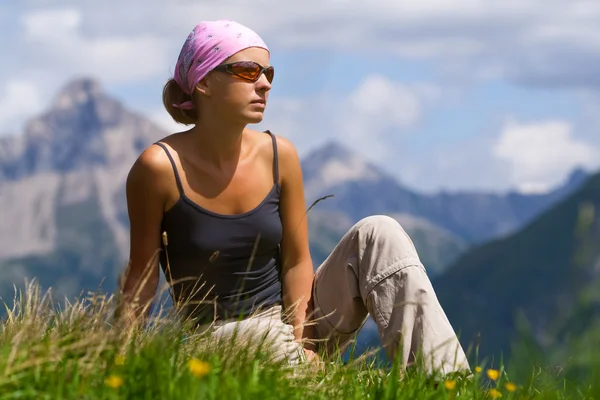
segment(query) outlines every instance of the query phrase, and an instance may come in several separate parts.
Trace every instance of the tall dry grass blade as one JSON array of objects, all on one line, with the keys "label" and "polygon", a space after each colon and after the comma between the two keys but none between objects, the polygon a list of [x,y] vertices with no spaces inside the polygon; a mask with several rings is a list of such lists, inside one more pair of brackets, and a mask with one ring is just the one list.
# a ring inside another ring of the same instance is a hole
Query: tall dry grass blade
[{"label": "tall dry grass blade", "polygon": [[307,210],[305,214],[308,214],[312,208],[322,201],[335,196],[332,194],[329,195],[326,195],[315,200]]}]

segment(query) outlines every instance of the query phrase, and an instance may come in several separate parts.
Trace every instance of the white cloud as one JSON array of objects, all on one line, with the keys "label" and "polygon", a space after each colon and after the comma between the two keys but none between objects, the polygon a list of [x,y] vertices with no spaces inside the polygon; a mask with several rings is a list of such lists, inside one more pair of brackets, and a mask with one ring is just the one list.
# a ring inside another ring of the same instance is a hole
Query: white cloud
[{"label": "white cloud", "polygon": [[[600,2],[584,0],[567,3],[555,0],[509,0],[501,2],[490,2],[486,0],[467,0],[415,2],[396,2],[385,0],[360,1],[356,0],[322,2],[314,0],[299,2],[283,2],[274,0],[202,2],[183,1],[173,2],[131,0],[127,2],[107,0],[103,3],[78,3],[57,0],[51,9],[32,8],[22,17],[29,37],[61,38],[50,42],[45,57],[64,58],[61,66],[85,69],[96,63],[102,63],[97,69],[87,69],[101,74],[100,79],[106,81],[128,69],[147,77],[168,73],[183,41],[193,26],[202,19],[231,18],[255,28],[274,49],[317,49],[332,52],[361,52],[368,57],[376,56],[383,59],[394,54],[412,58],[425,58],[438,61],[437,68],[480,78],[499,75],[521,81],[549,85],[579,84],[592,81],[600,83],[600,74],[595,67],[600,56]],[[106,56],[108,48],[122,49],[117,54]],[[26,47],[21,50],[25,55],[31,53],[31,48]],[[141,79],[131,74],[122,79]],[[63,48],[64,40],[71,40],[71,44]]]},{"label": "white cloud", "polygon": [[[87,35],[84,30],[86,17],[81,10],[70,8],[32,11],[23,15],[21,20],[25,33],[23,40],[29,51],[25,55],[23,67],[32,70],[39,69],[54,80],[57,75],[67,79],[72,75],[88,74],[99,78],[105,83],[130,83],[162,75],[167,76],[169,63],[167,46],[165,40],[153,33],[143,30],[127,35],[113,35],[109,30],[97,35]],[[94,18],[88,14],[86,18]]]},{"label": "white cloud", "polygon": [[[6,93],[3,98],[6,105],[0,112],[2,125],[0,133],[5,133],[9,130],[22,130],[26,118],[47,107],[48,103],[67,81],[77,76],[90,76],[99,80],[106,85],[140,83],[155,79],[163,80],[170,75],[169,67],[173,62],[170,52],[174,43],[152,28],[147,29],[141,20],[135,20],[139,25],[131,27],[131,31],[116,35],[111,29],[112,25],[109,20],[100,32],[90,32],[89,23],[93,21],[100,6],[62,4],[58,2],[50,8],[40,7],[23,7],[23,12],[14,20],[12,31],[4,32],[1,40],[13,55],[0,65],[0,74],[6,82],[16,82],[7,84]],[[113,4],[110,13],[116,25],[126,17],[115,10],[120,8]],[[26,104],[23,99],[30,95]],[[18,111],[18,107],[23,107],[23,111]]]},{"label": "white cloud", "polygon": [[288,98],[271,95],[264,120],[257,129],[269,129],[293,140],[299,152],[303,153],[328,140],[335,139],[354,149],[359,151],[371,160],[379,160],[383,157],[389,155],[388,139],[390,135],[396,136],[400,133],[407,132],[420,122],[424,107],[435,103],[440,97],[441,90],[433,84],[423,83],[406,84],[390,80],[380,75],[369,75],[357,83],[356,87],[346,95],[323,91],[305,98]]},{"label": "white cloud", "polygon": [[337,124],[340,136],[351,142],[353,146],[360,149],[374,159],[380,159],[388,155],[389,148],[386,144],[385,135],[391,130],[398,132],[412,127],[417,124],[421,117],[422,111],[421,101],[414,90],[405,85],[389,80],[382,76],[374,75],[365,78],[343,103],[337,119]]},{"label": "white cloud", "polygon": [[43,106],[39,90],[33,82],[22,80],[7,81],[4,88],[4,93],[0,98],[0,134],[14,133],[18,130],[23,119],[30,117],[41,111]]},{"label": "white cloud", "polygon": [[81,24],[82,16],[80,10],[69,8],[64,9],[36,10],[22,16],[22,22],[25,32],[25,40],[33,42],[38,41],[51,43],[56,40],[60,40],[72,35],[77,35]]},{"label": "white cloud", "polygon": [[428,151],[425,156],[420,152],[403,151],[401,163],[390,157],[386,165],[407,185],[428,193],[444,190],[452,192],[461,191],[486,191],[500,194],[516,190],[522,193],[547,192],[563,184],[573,170],[580,167],[592,172],[600,170],[600,136],[593,127],[598,125],[573,124],[569,121],[557,120],[522,121],[511,118],[497,124],[489,122],[476,137],[467,137],[450,141],[434,141],[428,145]]},{"label": "white cloud", "polygon": [[510,119],[505,125],[493,149],[493,155],[508,164],[510,177],[513,184],[523,191],[545,191],[563,181],[566,175],[575,167],[587,167],[592,168],[598,166],[599,152],[589,144],[574,137],[572,127],[567,121],[550,121],[530,123],[520,123]]},{"label": "white cloud", "polygon": [[93,2],[55,1],[48,7],[45,2],[24,0],[20,15],[21,29],[4,32],[2,41],[10,47],[13,57],[0,66],[0,75],[9,80],[24,74],[34,77],[45,93],[55,92],[70,76],[90,74],[107,84],[126,84],[164,79],[172,72],[181,44],[193,26],[203,19],[231,18],[257,29],[274,51],[287,49],[324,50],[330,53],[360,53],[367,57],[377,57],[383,62],[394,55],[435,60],[436,68],[450,75],[451,79],[487,79],[491,77],[504,77],[526,83],[550,86],[600,84],[600,73],[596,67],[600,61],[600,3],[585,0],[567,3],[554,0],[510,0],[497,3],[484,0],[469,0],[410,2],[344,0],[323,3],[312,0],[301,2],[284,2],[273,0],[257,0],[252,3],[240,0],[209,2],[141,0]]},{"label": "white cloud", "polygon": [[507,167],[502,162],[491,155],[491,151],[496,141],[486,136],[473,137],[448,143],[442,143],[434,141],[428,145],[428,153],[424,156],[422,152],[401,151],[401,163],[390,158],[389,165],[391,170],[398,175],[407,186],[418,188],[421,192],[432,193],[440,190],[451,191],[478,191],[503,192],[509,189],[513,189],[512,183],[507,173]]},{"label": "white cloud", "polygon": [[348,115],[352,117],[358,117],[366,119],[369,124],[381,124],[394,127],[405,128],[412,126],[418,121],[421,115],[421,108],[420,101],[415,93],[403,84],[397,83],[379,75],[371,75],[366,78],[357,89],[353,92],[348,100]]},{"label": "white cloud", "polygon": [[577,98],[582,105],[579,118],[576,125],[577,132],[579,133],[581,138],[583,138],[597,148],[600,149],[600,113],[597,111],[600,110],[600,92],[594,92],[588,89],[578,94]]}]

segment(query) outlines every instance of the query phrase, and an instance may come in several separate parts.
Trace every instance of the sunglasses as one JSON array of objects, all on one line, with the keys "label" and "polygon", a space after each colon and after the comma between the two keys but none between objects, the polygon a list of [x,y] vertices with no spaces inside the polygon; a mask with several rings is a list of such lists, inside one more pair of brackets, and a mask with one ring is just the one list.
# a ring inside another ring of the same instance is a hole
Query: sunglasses
[{"label": "sunglasses", "polygon": [[260,77],[263,71],[269,83],[272,83],[274,76],[274,67],[270,66],[266,68],[255,62],[251,61],[240,61],[227,64],[221,64],[214,68],[215,71],[225,72],[251,82],[256,82]]}]

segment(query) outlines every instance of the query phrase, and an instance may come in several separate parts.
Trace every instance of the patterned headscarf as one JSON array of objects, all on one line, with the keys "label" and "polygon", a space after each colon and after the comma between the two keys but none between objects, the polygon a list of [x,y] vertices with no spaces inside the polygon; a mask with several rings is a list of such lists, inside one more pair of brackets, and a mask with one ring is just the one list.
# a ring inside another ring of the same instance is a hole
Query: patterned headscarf
[{"label": "patterned headscarf", "polygon": [[[179,55],[174,74],[174,79],[186,94],[191,96],[197,83],[210,71],[232,55],[246,48],[253,47],[260,47],[269,51],[266,45],[259,35],[250,29],[236,22],[229,20],[218,20],[216,21],[204,21],[195,26],[187,38]],[[194,109],[191,100],[180,104],[173,104],[173,106],[183,109]]]}]

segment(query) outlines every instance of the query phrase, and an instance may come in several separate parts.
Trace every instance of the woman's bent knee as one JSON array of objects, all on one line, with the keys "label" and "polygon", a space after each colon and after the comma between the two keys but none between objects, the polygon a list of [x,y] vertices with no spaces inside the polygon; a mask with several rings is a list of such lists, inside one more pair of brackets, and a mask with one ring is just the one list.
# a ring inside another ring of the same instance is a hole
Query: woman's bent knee
[{"label": "woman's bent knee", "polygon": [[359,266],[357,274],[359,278],[361,294],[363,298],[374,286],[391,275],[409,266],[416,266],[423,267],[416,249],[410,237],[396,220],[388,216],[382,215],[375,215],[362,219],[355,227],[355,237],[357,241]]},{"label": "woman's bent knee", "polygon": [[359,236],[366,244],[376,247],[380,251],[385,249],[397,257],[400,253],[412,257],[417,257],[417,250],[411,238],[398,221],[390,216],[382,215],[374,215],[362,219],[354,226]]},{"label": "woman's bent knee", "polygon": [[360,230],[374,230],[391,229],[395,229],[402,228],[397,220],[389,216],[385,215],[373,215],[366,217],[359,220],[355,227]]}]

